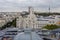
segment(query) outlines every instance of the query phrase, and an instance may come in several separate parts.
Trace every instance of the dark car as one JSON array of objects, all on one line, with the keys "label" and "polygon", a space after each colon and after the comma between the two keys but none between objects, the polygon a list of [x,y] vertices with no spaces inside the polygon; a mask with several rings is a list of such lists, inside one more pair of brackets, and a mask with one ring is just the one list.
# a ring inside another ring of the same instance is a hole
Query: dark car
[{"label": "dark car", "polygon": [[44,38],[42,39],[45,40],[50,40],[52,39]]}]

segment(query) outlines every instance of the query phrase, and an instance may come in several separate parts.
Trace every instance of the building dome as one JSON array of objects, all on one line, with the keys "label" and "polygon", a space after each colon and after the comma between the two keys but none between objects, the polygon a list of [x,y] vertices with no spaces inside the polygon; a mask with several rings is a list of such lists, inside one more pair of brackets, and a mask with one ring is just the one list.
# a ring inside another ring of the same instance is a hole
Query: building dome
[{"label": "building dome", "polygon": [[[37,35],[35,32],[32,32],[30,31],[29,30],[27,31],[26,29],[25,32],[20,33],[18,35],[16,35],[16,37],[14,38],[14,40],[43,40],[42,38],[39,37],[39,35]],[[29,31],[29,32],[28,31]]]}]

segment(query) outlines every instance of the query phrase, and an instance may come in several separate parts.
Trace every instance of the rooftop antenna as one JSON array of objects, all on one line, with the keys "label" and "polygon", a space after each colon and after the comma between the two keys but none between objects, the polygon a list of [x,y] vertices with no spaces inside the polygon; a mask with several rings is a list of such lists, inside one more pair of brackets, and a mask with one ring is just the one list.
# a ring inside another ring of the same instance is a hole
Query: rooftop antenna
[{"label": "rooftop antenna", "polygon": [[49,8],[48,9],[50,14],[50,9],[51,11],[50,6],[49,4]]}]

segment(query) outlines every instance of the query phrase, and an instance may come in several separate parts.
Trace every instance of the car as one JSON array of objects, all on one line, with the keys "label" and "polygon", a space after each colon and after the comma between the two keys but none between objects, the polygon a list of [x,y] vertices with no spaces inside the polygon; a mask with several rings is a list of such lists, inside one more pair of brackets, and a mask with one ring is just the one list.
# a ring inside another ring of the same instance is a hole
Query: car
[{"label": "car", "polygon": [[43,38],[43,40],[52,40],[48,38],[47,38]]},{"label": "car", "polygon": [[13,38],[8,36],[6,37],[4,37],[0,40],[13,40]]}]

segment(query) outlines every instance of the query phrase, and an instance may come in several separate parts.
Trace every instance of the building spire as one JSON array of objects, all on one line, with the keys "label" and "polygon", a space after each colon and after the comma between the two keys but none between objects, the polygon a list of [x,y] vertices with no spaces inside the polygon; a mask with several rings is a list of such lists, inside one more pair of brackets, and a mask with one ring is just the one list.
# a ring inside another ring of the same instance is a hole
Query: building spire
[{"label": "building spire", "polygon": [[28,12],[30,13],[31,6],[28,7]]},{"label": "building spire", "polygon": [[34,13],[33,12],[33,9],[30,5],[28,8],[29,15],[30,14]]}]

